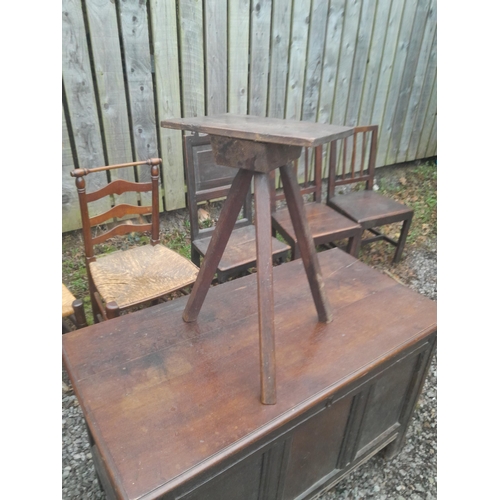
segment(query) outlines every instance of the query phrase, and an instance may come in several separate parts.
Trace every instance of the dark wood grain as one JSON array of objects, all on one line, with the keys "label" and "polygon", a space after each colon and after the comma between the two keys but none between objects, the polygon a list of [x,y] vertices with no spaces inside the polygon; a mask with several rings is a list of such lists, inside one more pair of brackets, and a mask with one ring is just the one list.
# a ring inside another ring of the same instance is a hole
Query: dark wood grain
[{"label": "dark wood grain", "polygon": [[309,227],[305,213],[303,200],[298,185],[297,180],[291,165],[281,166],[280,171],[283,181],[283,187],[292,223],[301,255],[303,264],[308,278],[311,291],[316,306],[319,321],[329,323],[332,319],[332,314],[328,298],[325,293],[323,281],[314,243]]},{"label": "dark wood grain", "polygon": [[[197,135],[185,135],[184,143],[187,189],[187,198],[190,223],[191,249],[192,260],[196,265],[200,265],[200,258],[206,255],[215,227],[201,227],[198,213],[199,203],[227,197],[232,182],[237,172],[237,168],[231,168],[217,164],[214,157],[209,136],[202,136]],[[256,265],[256,245],[255,228],[252,224],[253,215],[251,190],[249,189],[244,198],[240,216],[236,222],[223,254],[217,268],[217,281],[223,282],[230,277],[234,277]],[[284,260],[289,253],[290,247],[273,237],[272,241],[273,257],[276,262]]]},{"label": "dark wood grain", "polygon": [[[252,275],[215,287],[208,296],[197,323],[185,323],[181,316],[188,297],[168,302],[63,336],[63,359],[106,473],[111,479],[118,498],[159,498],[185,486],[184,493],[190,491],[190,481],[206,482],[213,467],[235,461],[264,438],[283,433],[297,418],[304,418],[320,411],[319,405],[331,405],[340,426],[352,405],[348,402],[337,405],[336,400],[362,393],[391,366],[400,366],[404,355],[414,367],[412,351],[427,348],[424,366],[430,354],[429,337],[436,330],[436,304],[363,264],[340,250],[335,249],[318,254],[325,278],[325,291],[331,299],[334,321],[328,324],[318,322],[307,279],[299,260],[274,268],[274,283],[277,387],[279,395],[276,405],[262,405],[259,400],[259,355],[256,275]],[[310,431],[306,430],[291,451],[295,470],[299,471],[305,455]],[[411,413],[422,377],[415,379],[417,389],[408,389],[401,415]],[[400,398],[387,400],[392,417],[399,419]],[[212,495],[194,494],[193,498],[232,499],[230,492],[222,496],[217,488]],[[377,442],[363,459],[399,434],[395,431]],[[334,468],[338,451],[321,448]],[[253,455],[254,461],[247,462],[249,475],[264,462]],[[383,381],[375,394],[388,394],[390,390]],[[297,492],[301,483],[296,481],[287,486],[288,491]],[[285,441],[279,454],[286,463],[287,457]],[[350,432],[354,444],[362,428]],[[304,471],[304,489],[315,486],[305,482],[309,472]],[[372,433],[367,430],[362,441],[370,441]],[[337,446],[339,438],[332,435],[331,443]],[[358,458],[350,461],[349,467],[357,465]],[[331,425],[324,419],[325,430]]]},{"label": "dark wood grain", "polygon": [[230,236],[245,197],[249,189],[253,173],[247,170],[239,170],[234,180],[223,208],[220,215],[219,220],[212,237],[207,252],[183,315],[185,322],[195,322],[202,306],[218,265]]},{"label": "dark wood grain", "polygon": [[161,120],[161,127],[168,128],[186,130],[216,135],[269,143],[311,147],[348,136],[353,133],[353,127],[349,127],[317,123],[247,115],[223,114],[219,115]]},{"label": "dark wood grain", "polygon": [[268,175],[256,172],[254,176],[256,215],[255,221],[256,227],[257,259],[257,276],[258,286],[257,291],[259,318],[260,357],[261,371],[261,403],[266,404],[276,404],[276,377],[275,354],[274,323],[273,269],[271,219],[270,190]]},{"label": "dark wood grain", "polygon": [[[377,125],[355,127],[352,137],[331,142],[327,198],[327,205],[361,225],[363,230],[367,230],[377,236],[362,239],[360,244],[364,245],[374,241],[383,240],[397,247],[392,262],[397,263],[401,259],[402,254],[413,215],[413,209],[373,191],[378,131]],[[402,222],[400,236],[397,242],[380,232],[377,227],[397,222]],[[354,191],[344,195],[335,195],[335,186],[364,182],[366,187],[366,191]],[[337,165],[338,152],[340,156],[342,166],[340,174]],[[346,165],[349,157],[349,169],[346,170]],[[369,144],[369,157],[366,157]],[[361,151],[357,156],[357,149]]]}]

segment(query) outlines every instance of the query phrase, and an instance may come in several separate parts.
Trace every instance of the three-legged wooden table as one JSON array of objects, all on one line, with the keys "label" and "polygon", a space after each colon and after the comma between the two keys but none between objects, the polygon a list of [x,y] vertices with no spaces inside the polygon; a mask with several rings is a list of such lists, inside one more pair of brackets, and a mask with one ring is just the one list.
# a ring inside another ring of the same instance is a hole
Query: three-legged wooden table
[{"label": "three-legged wooden table", "polygon": [[239,169],[230,190],[204,260],[183,314],[183,318],[187,323],[196,321],[253,177],[254,181],[259,323],[261,379],[261,403],[266,404],[276,404],[273,280],[272,264],[271,227],[270,173],[276,168],[280,168],[285,196],[314,302],[320,322],[329,323],[332,319],[329,302],[324,292],[324,285],[312,237],[307,222],[297,180],[289,163],[300,156],[302,147],[313,147],[351,135],[354,128],[290,120],[226,114],[213,116],[165,120],[161,122],[161,127],[195,131],[209,134],[216,162],[220,165]]}]

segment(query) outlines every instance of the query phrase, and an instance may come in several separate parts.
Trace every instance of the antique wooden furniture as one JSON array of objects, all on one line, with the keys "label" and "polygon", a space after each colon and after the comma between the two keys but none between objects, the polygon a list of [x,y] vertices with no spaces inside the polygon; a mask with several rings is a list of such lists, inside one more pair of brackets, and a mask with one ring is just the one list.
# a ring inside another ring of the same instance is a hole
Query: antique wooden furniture
[{"label": "antique wooden furniture", "polygon": [[[190,225],[192,261],[199,266],[201,257],[205,257],[215,227],[199,228],[198,203],[226,197],[237,170],[233,168],[216,165],[208,135],[201,136],[197,134],[184,136],[184,146],[187,188],[187,196]],[[242,210],[242,218],[237,220],[217,268],[217,277],[219,282],[224,282],[228,277],[236,275],[256,265],[256,238],[255,227],[252,223],[252,199],[250,188],[244,198]],[[291,247],[272,237],[272,253],[274,261],[284,261]]]},{"label": "antique wooden furniture", "polygon": [[[340,141],[331,142],[327,204],[347,217],[360,224],[363,230],[367,230],[376,236],[360,240],[362,245],[383,239],[396,247],[392,263],[397,263],[401,258],[406,239],[411,223],[413,215],[413,209],[405,205],[383,196],[373,191],[378,128],[376,125],[355,127],[353,136]],[[378,227],[402,221],[402,226],[398,242],[379,231]],[[335,196],[335,187],[359,182],[366,182],[366,189]]]},{"label": "antique wooden furniture", "polygon": [[274,324],[272,246],[270,199],[270,172],[279,167],[287,202],[303,262],[320,321],[331,322],[331,311],[324,291],[322,279],[313,241],[309,230],[297,181],[289,162],[299,157],[303,146],[314,146],[350,135],[353,128],[270,118],[224,114],[223,115],[167,120],[161,122],[162,127],[190,130],[209,134],[215,160],[218,165],[238,168],[195,284],[183,314],[184,320],[188,322],[196,321],[209,287],[253,178],[254,185],[258,288],[257,292],[261,357],[261,400],[263,404],[276,404],[274,337]]},{"label": "antique wooden furniture", "polygon": [[71,320],[77,329],[87,326],[87,321],[85,315],[83,303],[82,299],[76,299],[66,286],[62,283],[62,330],[64,334],[70,330],[64,320],[67,319]]},{"label": "antique wooden furniture", "polygon": [[[190,261],[159,243],[159,198],[158,183],[160,158],[143,161],[99,167],[91,169],[76,169],[70,173],[75,178],[79,197],[89,288],[95,323],[118,316],[122,310],[153,301],[175,291],[180,290],[193,284],[199,269]],[[119,179],[94,192],[86,193],[85,176],[97,172],[146,164],[151,166],[151,182],[132,182]],[[96,258],[93,246],[114,236],[143,232],[151,232],[150,244],[112,253]],[[120,195],[127,192],[141,193],[151,192],[152,201],[150,206],[141,206],[119,203],[107,211],[98,215],[90,216],[89,203],[111,195]],[[102,234],[92,236],[92,227],[117,218],[122,222]],[[136,223],[121,218],[134,215],[142,216],[151,213],[151,223]]]},{"label": "antique wooden furniture", "polygon": [[[309,168],[309,149],[305,147],[304,180],[299,184],[301,196],[312,196],[313,202],[304,203],[304,210],[315,246],[337,243],[341,240],[348,239],[346,251],[357,258],[363,230],[360,225],[336,211],[322,203],[322,163],[321,146],[317,146],[313,151],[318,154],[314,154],[314,169]],[[275,183],[271,181],[272,197],[272,228],[283,237],[292,248],[292,259],[300,258],[300,253],[296,237],[289,211],[285,208],[277,209],[277,201],[283,200],[285,196],[283,191],[276,192]],[[294,160],[294,168],[297,176],[298,160]]]},{"label": "antique wooden furniture", "polygon": [[334,322],[318,324],[316,311],[300,261],[293,261],[274,268],[277,381],[280,396],[275,406],[259,403],[259,360],[257,303],[253,300],[259,286],[255,273],[214,287],[207,297],[197,323],[185,323],[180,316],[188,297],[183,297],[63,336],[63,360],[87,423],[94,462],[108,499],[164,499],[201,500],[306,499],[341,480],[347,473],[381,450],[390,457],[400,450],[431,359],[436,340],[436,303],[401,285],[337,248],[317,254],[323,271],[325,291],[331,299]]}]

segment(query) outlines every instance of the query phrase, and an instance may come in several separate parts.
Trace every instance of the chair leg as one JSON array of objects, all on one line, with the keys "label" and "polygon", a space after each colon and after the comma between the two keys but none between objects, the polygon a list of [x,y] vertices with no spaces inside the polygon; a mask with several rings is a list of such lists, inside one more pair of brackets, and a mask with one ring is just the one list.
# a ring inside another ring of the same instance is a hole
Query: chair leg
[{"label": "chair leg", "polygon": [[106,304],[106,315],[107,319],[111,319],[114,318],[119,317],[120,313],[119,307],[118,307],[117,303],[113,301]]},{"label": "chair leg", "polygon": [[88,326],[87,320],[86,319],[84,309],[83,302],[81,299],[77,299],[72,303],[73,311],[74,309],[75,324],[78,330],[79,329]]},{"label": "chair leg", "polygon": [[89,275],[89,281],[88,283],[92,309],[94,321],[94,325],[95,324],[99,323],[99,314],[101,314],[101,311],[95,295],[96,295],[97,291],[95,286],[94,285]]},{"label": "chair leg", "polygon": [[200,267],[200,255],[196,249],[192,246],[191,251],[191,260],[196,266]]},{"label": "chair leg", "polygon": [[355,235],[350,238],[349,237],[348,244],[346,250],[349,254],[356,258],[358,258],[359,251],[361,242],[361,238],[362,232],[360,232]]},{"label": "chair leg", "polygon": [[403,222],[403,224],[398,242],[393,260],[393,265],[399,262],[401,258],[403,250],[412,220],[413,214]]},{"label": "chair leg", "polygon": [[300,258],[301,256],[299,247],[297,242],[294,242],[291,246],[291,259],[292,261]]}]

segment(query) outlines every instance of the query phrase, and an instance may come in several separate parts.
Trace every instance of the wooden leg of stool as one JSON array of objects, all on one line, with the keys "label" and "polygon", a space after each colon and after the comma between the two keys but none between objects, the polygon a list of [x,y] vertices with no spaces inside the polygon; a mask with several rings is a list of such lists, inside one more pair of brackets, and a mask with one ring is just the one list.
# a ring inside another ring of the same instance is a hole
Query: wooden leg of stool
[{"label": "wooden leg of stool", "polygon": [[318,315],[319,322],[331,323],[332,315],[328,300],[324,290],[324,285],[315,248],[312,236],[306,219],[303,200],[299,188],[293,169],[291,165],[280,166],[280,169],[286,200],[293,226],[297,239],[298,245]]},{"label": "wooden leg of stool", "polygon": [[183,318],[185,322],[194,322],[197,318],[225,248],[250,185],[253,176],[253,172],[249,170],[240,169],[235,177],[225,202],[202,264],[196,281],[183,313]]},{"label": "wooden leg of stool", "polygon": [[260,356],[261,374],[261,403],[266,404],[276,404],[276,381],[274,325],[273,271],[272,258],[272,242],[270,194],[268,174],[255,172],[254,178],[255,212],[257,259],[258,311],[259,319]]}]

